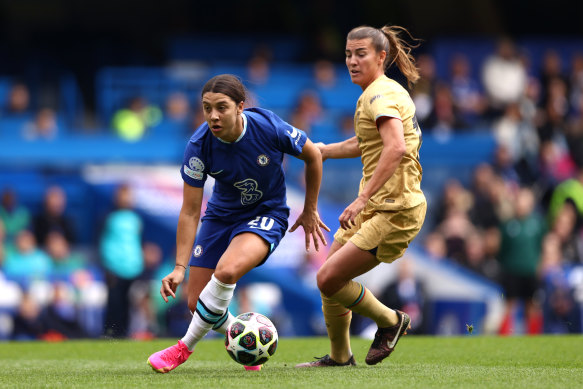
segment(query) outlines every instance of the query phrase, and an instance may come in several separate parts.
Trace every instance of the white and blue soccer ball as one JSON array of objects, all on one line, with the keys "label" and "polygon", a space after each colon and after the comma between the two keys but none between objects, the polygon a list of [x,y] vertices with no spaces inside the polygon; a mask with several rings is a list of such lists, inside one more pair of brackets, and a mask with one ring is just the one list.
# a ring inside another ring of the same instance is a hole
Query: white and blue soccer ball
[{"label": "white and blue soccer ball", "polygon": [[276,328],[273,324],[266,316],[253,312],[248,312],[237,316],[226,329],[225,338],[225,344],[227,352],[233,360],[243,365],[250,366],[264,365],[275,352],[278,344],[278,334]]}]

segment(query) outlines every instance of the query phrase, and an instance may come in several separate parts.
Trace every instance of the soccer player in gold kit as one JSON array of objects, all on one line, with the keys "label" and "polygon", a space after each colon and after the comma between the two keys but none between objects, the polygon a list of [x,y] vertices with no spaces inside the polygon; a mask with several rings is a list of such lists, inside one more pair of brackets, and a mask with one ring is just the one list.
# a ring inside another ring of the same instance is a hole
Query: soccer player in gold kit
[{"label": "soccer player in gold kit", "polygon": [[352,279],[373,269],[382,262],[390,263],[401,257],[422,226],[426,211],[426,200],[420,187],[422,170],[419,160],[419,151],[421,144],[421,132],[415,116],[415,107],[406,89],[385,75],[386,69],[395,63],[411,84],[420,77],[411,53],[412,47],[400,38],[400,32],[409,33],[403,27],[385,26],[380,29],[362,26],[349,31],[346,44],[346,62],[352,82],[360,86],[363,92],[358,100],[354,118],[355,136],[340,143],[318,144],[323,160],[330,158],[352,158],[360,156],[363,166],[358,196],[339,216],[340,227],[336,233],[327,260],[317,273],[317,282],[322,296],[323,312],[331,345],[330,354],[311,362],[300,364],[296,367],[320,367],[356,365],[350,346],[349,327],[353,311],[374,320],[379,327],[365,360],[368,365],[375,365],[390,355],[400,338],[410,326],[410,318],[406,313],[390,309],[377,300],[367,288]]}]

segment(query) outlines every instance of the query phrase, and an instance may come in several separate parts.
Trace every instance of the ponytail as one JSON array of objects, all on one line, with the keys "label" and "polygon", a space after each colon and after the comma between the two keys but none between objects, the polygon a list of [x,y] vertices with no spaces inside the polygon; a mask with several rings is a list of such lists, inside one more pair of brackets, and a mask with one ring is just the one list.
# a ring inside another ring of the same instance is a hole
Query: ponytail
[{"label": "ponytail", "polygon": [[387,25],[380,29],[388,39],[389,43],[389,51],[387,54],[387,58],[385,61],[385,69],[388,69],[394,62],[407,79],[410,87],[420,78],[419,71],[415,64],[415,60],[411,52],[412,49],[418,47],[419,43],[411,45],[404,41],[398,34],[402,31],[407,33],[411,39],[417,41],[405,28],[398,26],[389,26]]}]

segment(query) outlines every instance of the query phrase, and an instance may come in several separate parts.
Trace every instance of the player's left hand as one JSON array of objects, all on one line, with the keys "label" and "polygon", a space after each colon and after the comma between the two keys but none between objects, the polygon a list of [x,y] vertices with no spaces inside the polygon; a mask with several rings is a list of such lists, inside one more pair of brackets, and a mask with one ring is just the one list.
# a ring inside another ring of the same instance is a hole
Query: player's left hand
[{"label": "player's left hand", "polygon": [[323,233],[322,228],[329,232],[330,228],[323,223],[320,218],[318,212],[309,212],[304,210],[299,216],[295,223],[289,230],[289,232],[295,231],[300,225],[303,227],[305,234],[305,243],[306,251],[309,251],[310,240],[313,239],[315,249],[319,252],[319,240],[325,245],[327,245],[327,243]]},{"label": "player's left hand", "polygon": [[356,225],[355,220],[356,216],[364,209],[368,201],[360,197],[357,197],[343,212],[340,216],[339,220],[341,228],[345,229],[349,229],[353,226]]}]

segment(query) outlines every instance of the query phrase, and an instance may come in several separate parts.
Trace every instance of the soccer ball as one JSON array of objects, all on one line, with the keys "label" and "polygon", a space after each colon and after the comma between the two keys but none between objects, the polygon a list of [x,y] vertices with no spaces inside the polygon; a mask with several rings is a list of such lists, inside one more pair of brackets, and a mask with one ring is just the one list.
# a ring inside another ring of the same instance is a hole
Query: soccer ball
[{"label": "soccer ball", "polygon": [[227,352],[234,361],[247,366],[255,366],[264,364],[276,351],[278,343],[278,334],[276,329],[272,322],[265,316],[254,312],[249,312],[238,315],[226,329],[225,338],[225,345]]}]

